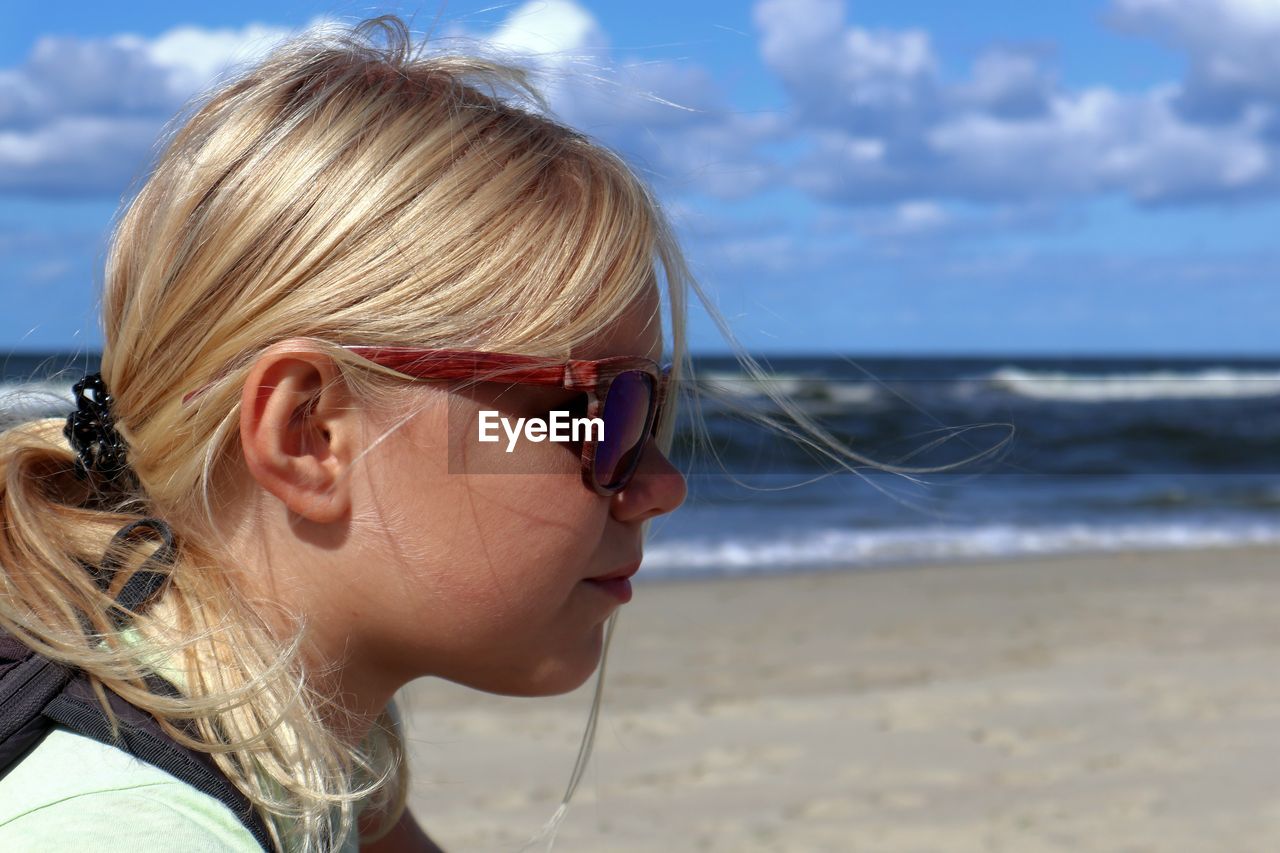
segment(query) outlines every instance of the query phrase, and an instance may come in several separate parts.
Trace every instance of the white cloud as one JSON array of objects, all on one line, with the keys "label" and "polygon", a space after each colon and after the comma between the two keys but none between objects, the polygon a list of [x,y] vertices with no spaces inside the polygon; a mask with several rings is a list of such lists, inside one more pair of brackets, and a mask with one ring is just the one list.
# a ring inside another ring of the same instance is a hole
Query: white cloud
[{"label": "white cloud", "polygon": [[[283,28],[252,24],[240,29],[205,30],[180,26],[149,40],[129,33],[103,38],[42,37],[36,41],[23,64],[0,70],[0,191],[56,195],[118,194],[144,169],[165,123],[188,99],[202,91],[221,73],[260,56],[291,33]],[[319,18],[312,26],[325,26]]]},{"label": "white cloud", "polygon": [[944,209],[936,203],[931,201],[912,201],[899,204],[895,211],[895,218],[898,226],[907,231],[934,230],[948,223],[950,218]]},{"label": "white cloud", "polygon": [[[231,68],[257,59],[291,32],[285,28],[253,24],[234,30],[181,26],[149,39],[128,33],[100,39],[41,38],[22,66],[0,70],[0,192],[75,194],[118,194],[144,168],[164,122]],[[727,198],[740,198],[778,180],[777,166],[759,155],[756,147],[782,135],[777,117],[733,113],[711,74],[697,64],[615,55],[608,34],[587,8],[571,0],[531,0],[513,9],[494,30],[483,34],[450,24],[434,40],[434,47],[485,55],[529,68],[556,116],[614,147],[657,180]],[[312,29],[333,26],[329,20],[315,19]]]},{"label": "white cloud", "polygon": [[123,189],[137,173],[162,129],[162,121],[156,118],[128,116],[59,116],[35,127],[0,131],[0,191],[59,196],[75,196],[116,193]]},{"label": "white cloud", "polygon": [[[95,39],[41,37],[22,65],[0,70],[0,191],[47,194],[115,195],[143,170],[166,120],[230,69],[260,57],[291,32],[284,28],[252,24],[236,29],[206,29],[182,25],[149,39],[128,33]],[[434,46],[488,55],[530,68],[557,116],[623,152],[653,177],[728,198],[739,198],[776,179],[776,170],[758,156],[754,146],[779,134],[777,123],[766,116],[738,115],[730,110],[710,73],[691,63],[614,56],[607,33],[585,7],[569,0],[532,0],[512,10],[492,33],[472,33],[455,25],[446,28]],[[328,19],[315,19],[312,29],[334,26]]]},{"label": "white cloud", "polygon": [[[172,94],[179,99],[184,99],[200,91],[224,71],[262,57],[291,33],[288,29],[257,24],[250,24],[240,29],[205,29],[189,26],[179,27],[166,32],[150,42],[131,36],[119,36],[113,41],[135,47],[148,58],[153,66],[167,72],[167,84]],[[325,21],[316,19],[311,26],[320,28]]]},{"label": "white cloud", "polygon": [[1238,118],[1249,105],[1260,101],[1275,103],[1280,100],[1280,2],[1276,0],[1114,0],[1108,20],[1122,31],[1154,38],[1187,56],[1188,73],[1179,107],[1184,116],[1203,121],[1228,121]]},{"label": "white cloud", "polygon": [[[759,0],[753,10],[761,56],[788,93],[787,112],[736,112],[715,77],[698,63],[622,55],[591,11],[575,0],[532,0],[519,5],[487,33],[448,26],[436,46],[452,37],[468,42],[460,49],[491,53],[532,68],[556,115],[623,153],[648,176],[674,190],[736,201],[784,184],[834,204],[893,206],[929,199],[1001,204],[1120,191],[1145,204],[1255,196],[1276,191],[1280,116],[1280,0],[1113,0],[1111,22],[1138,36],[1161,39],[1188,56],[1188,77],[1142,92],[1064,88],[1045,49],[1005,44],[982,51],[965,74],[946,76],[929,32],[919,28],[868,28],[849,21],[843,0]],[[0,192],[116,193],[143,168],[164,120],[231,66],[255,59],[287,34],[284,28],[254,24],[237,29],[176,28],[151,39],[126,34],[102,39],[39,39],[24,64],[0,70]]]},{"label": "white cloud", "polygon": [[565,62],[576,56],[598,54],[608,47],[608,39],[597,20],[585,8],[569,0],[530,0],[514,10],[486,41],[495,48],[523,56],[533,56],[557,64]]},{"label": "white cloud", "polygon": [[939,68],[928,33],[922,30],[871,30],[844,26],[845,4],[839,0],[762,0],[755,5],[753,17],[761,34],[761,53],[767,65],[778,74],[802,114],[818,122],[858,126],[882,126],[889,121],[910,122],[929,110]]},{"label": "white cloud", "polygon": [[947,251],[949,247],[962,245],[974,238],[1009,235],[1016,231],[1034,231],[1040,233],[1078,225],[1070,210],[1062,205],[1042,203],[990,204],[974,205],[921,197],[874,207],[862,206],[850,208],[827,207],[816,214],[803,230],[805,242],[797,251],[807,251],[809,246],[841,241],[856,250],[862,259],[874,257],[915,257],[926,243],[930,253]]},{"label": "white cloud", "polygon": [[1044,114],[1057,85],[1052,73],[1044,67],[1042,57],[1033,52],[999,48],[984,52],[975,62],[971,81],[958,83],[953,90],[955,103],[1006,118],[1026,118]]},{"label": "white cloud", "polygon": [[[789,170],[793,185],[821,199],[846,204],[889,204],[930,196],[992,203],[1120,191],[1145,204],[1273,194],[1280,185],[1276,148],[1280,136],[1280,0],[1116,0],[1117,22],[1152,34],[1158,29],[1189,52],[1194,67],[1215,68],[1213,74],[1193,71],[1185,86],[1172,82],[1146,92],[1124,93],[1105,87],[1068,91],[1061,86],[1043,51],[1001,46],[979,55],[966,79],[945,80],[927,34],[918,30],[871,30],[848,24],[841,0],[761,0],[755,7],[762,57],[785,85],[794,105],[797,138],[809,139],[808,151]],[[1196,120],[1187,105],[1220,95],[1229,80],[1237,95],[1250,85],[1250,95],[1211,124]],[[1269,57],[1242,75],[1237,65],[1265,49]]]},{"label": "white cloud", "polygon": [[1170,90],[1139,97],[1123,96],[1104,88],[1056,97],[1046,118],[1030,122],[1016,122],[980,114],[964,115],[940,124],[928,137],[932,149],[958,168],[949,179],[941,171],[928,177],[945,181],[954,191],[1008,196],[1041,193],[1090,193],[1117,190],[1130,192],[1138,200],[1154,201],[1177,196],[1209,195],[1267,178],[1270,164],[1268,153],[1250,127],[1211,130],[1184,123],[1172,112]]},{"label": "white cloud", "polygon": [[532,0],[516,8],[492,33],[471,32],[456,26],[446,30],[446,38],[461,40],[466,48],[531,67],[554,115],[623,154],[650,179],[681,191],[700,191],[724,199],[740,199],[780,180],[777,163],[760,155],[758,147],[787,135],[780,116],[733,112],[709,71],[696,64],[617,54],[599,22],[582,6],[570,0]]}]

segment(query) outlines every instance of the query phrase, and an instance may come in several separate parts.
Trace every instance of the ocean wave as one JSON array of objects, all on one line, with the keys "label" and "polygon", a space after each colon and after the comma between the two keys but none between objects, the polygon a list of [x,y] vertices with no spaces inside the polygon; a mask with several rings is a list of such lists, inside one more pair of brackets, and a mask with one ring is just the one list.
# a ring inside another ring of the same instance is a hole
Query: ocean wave
[{"label": "ocean wave", "polygon": [[1044,555],[1280,544],[1280,524],[1241,522],[1221,524],[1161,523],[1138,522],[1105,526],[1081,523],[1068,523],[1027,526],[994,524],[978,527],[905,527],[863,531],[824,529],[784,532],[774,537],[695,538],[664,541],[659,536],[647,547],[641,577],[664,578],[784,573],[796,570],[854,568],[901,564],[964,562]]},{"label": "ocean wave", "polygon": [[1036,371],[1013,367],[1001,367],[985,377],[989,387],[1020,396],[1046,400],[1082,402],[1137,401],[1168,399],[1231,399],[1280,395],[1280,371],[1254,371],[1213,368],[1191,371],[1161,370],[1135,373],[1089,374],[1058,371]]},{"label": "ocean wave", "polygon": [[877,382],[863,379],[833,379],[786,373],[771,374],[767,380],[750,379],[741,374],[728,371],[709,370],[697,377],[700,390],[736,400],[764,400],[769,391],[803,402],[835,403],[839,405],[862,405],[876,401],[880,393]]},{"label": "ocean wave", "polygon": [[0,426],[40,417],[48,417],[68,413],[74,405],[70,387],[64,382],[38,381],[21,383],[0,383]]}]

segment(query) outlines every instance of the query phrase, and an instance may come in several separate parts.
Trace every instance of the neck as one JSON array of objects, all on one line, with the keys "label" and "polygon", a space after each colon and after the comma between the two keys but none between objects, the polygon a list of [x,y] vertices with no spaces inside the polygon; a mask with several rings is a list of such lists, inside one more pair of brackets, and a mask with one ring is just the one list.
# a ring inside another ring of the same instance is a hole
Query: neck
[{"label": "neck", "polygon": [[295,522],[282,528],[270,528],[255,536],[233,536],[227,539],[234,565],[243,567],[243,588],[249,591],[248,600],[269,603],[261,610],[273,634],[287,642],[301,629],[303,637],[300,651],[308,688],[318,700],[321,720],[340,737],[354,745],[364,739],[403,682],[397,680],[361,642],[362,624],[370,618],[353,598],[351,589],[343,586],[350,545],[344,526],[316,525]]},{"label": "neck", "polygon": [[321,698],[320,715],[323,723],[348,744],[357,745],[365,739],[393,699],[397,687],[384,678],[380,678],[354,656],[350,656],[335,665],[336,658],[328,651],[316,647],[304,655],[304,666],[307,673],[308,685]]}]

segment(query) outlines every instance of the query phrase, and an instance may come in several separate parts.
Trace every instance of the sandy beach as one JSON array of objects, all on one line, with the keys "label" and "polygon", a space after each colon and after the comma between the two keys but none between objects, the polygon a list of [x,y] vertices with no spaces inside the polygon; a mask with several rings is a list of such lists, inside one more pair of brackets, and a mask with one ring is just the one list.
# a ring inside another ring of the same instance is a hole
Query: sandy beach
[{"label": "sandy beach", "polygon": [[[1280,550],[1254,548],[1047,558],[993,564],[933,566],[748,579],[637,584],[613,637],[595,752],[554,848],[565,851],[879,851],[926,853],[1077,851],[1280,851]],[[440,681],[418,681],[403,692],[415,782],[410,801],[428,831],[451,853],[517,850],[553,813],[567,783],[590,706],[595,678],[571,695],[535,700],[488,696]]]}]

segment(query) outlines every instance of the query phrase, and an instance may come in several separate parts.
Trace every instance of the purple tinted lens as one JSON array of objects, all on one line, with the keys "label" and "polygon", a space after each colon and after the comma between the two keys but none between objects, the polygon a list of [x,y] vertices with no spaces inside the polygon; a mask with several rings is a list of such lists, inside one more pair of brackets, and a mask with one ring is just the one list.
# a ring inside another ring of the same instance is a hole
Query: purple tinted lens
[{"label": "purple tinted lens", "polygon": [[654,384],[651,375],[641,371],[625,371],[613,379],[603,406],[603,440],[596,445],[594,470],[597,483],[607,488],[614,488],[630,475],[643,451],[649,410],[654,392]]}]

